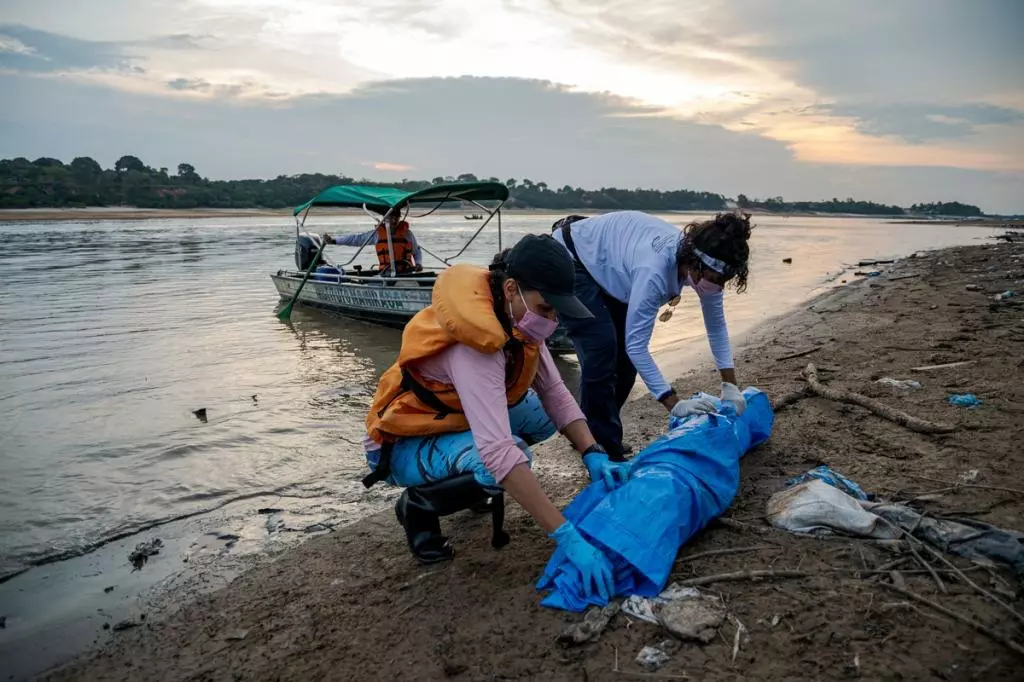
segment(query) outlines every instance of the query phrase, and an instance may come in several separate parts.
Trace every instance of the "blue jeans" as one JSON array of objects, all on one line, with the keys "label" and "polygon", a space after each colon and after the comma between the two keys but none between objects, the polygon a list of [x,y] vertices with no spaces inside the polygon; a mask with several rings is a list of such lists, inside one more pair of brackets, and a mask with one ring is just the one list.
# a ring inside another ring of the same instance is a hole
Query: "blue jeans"
[{"label": "blue jeans", "polygon": [[590,311],[594,317],[589,319],[561,318],[562,323],[568,331],[581,366],[580,392],[580,404],[590,429],[598,443],[606,450],[612,459],[619,460],[623,458],[623,429],[619,413],[634,385],[637,372],[626,352],[625,343],[625,322],[627,305],[605,293],[583,266],[575,263],[575,295]]},{"label": "blue jeans", "polygon": [[[465,473],[472,473],[477,482],[489,493],[495,494],[504,491],[483,462],[470,431],[429,436],[400,438],[395,444],[391,458],[391,473],[387,480],[395,486],[410,487],[442,480]],[[513,437],[531,465],[533,456],[529,446],[548,439],[556,433],[557,429],[544,410],[537,394],[531,389],[519,403],[509,409],[509,420]],[[376,467],[379,451],[367,452],[367,459],[371,469]]]}]

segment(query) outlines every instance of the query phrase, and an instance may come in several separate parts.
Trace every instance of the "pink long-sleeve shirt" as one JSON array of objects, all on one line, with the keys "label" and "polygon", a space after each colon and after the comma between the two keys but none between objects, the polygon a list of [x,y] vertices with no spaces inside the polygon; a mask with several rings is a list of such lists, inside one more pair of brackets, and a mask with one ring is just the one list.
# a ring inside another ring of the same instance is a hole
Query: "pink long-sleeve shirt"
[{"label": "pink long-sleeve shirt", "polygon": [[[453,385],[456,390],[482,461],[498,482],[502,481],[515,466],[528,460],[516,443],[511,432],[505,386],[506,353],[482,353],[462,344],[455,344],[436,356],[427,358],[417,363],[416,368],[423,377],[430,380]],[[532,386],[539,396],[545,411],[559,430],[576,420],[584,419],[583,413],[561,378],[548,348],[541,344],[539,368]]]}]

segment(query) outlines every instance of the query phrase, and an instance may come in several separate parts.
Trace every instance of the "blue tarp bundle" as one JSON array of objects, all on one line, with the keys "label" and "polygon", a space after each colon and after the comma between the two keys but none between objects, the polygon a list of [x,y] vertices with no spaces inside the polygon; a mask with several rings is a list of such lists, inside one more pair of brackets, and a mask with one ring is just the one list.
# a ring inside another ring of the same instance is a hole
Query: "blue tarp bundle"
[{"label": "blue tarp bundle", "polygon": [[[584,489],[563,512],[589,542],[602,549],[613,563],[616,595],[655,596],[663,590],[680,546],[729,507],[738,489],[740,457],[769,438],[775,416],[767,396],[753,387],[743,391],[749,407],[738,418],[732,405],[710,395],[724,416],[692,416],[685,419],[670,418],[670,430],[630,460],[629,479],[611,493],[600,480]],[[536,587],[548,595],[541,601],[543,606],[581,612],[590,604],[605,605],[598,595],[584,592],[578,571],[567,561],[561,549],[556,549]]]}]

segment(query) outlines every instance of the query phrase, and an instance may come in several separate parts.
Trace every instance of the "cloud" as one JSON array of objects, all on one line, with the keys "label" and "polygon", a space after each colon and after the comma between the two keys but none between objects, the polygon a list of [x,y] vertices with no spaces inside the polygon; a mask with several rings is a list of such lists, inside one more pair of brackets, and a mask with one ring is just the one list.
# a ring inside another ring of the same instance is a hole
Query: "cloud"
[{"label": "cloud", "polygon": [[904,103],[886,104],[833,104],[816,106],[816,111],[830,115],[855,118],[857,122],[855,126],[858,131],[867,135],[879,136],[894,135],[912,143],[918,144],[937,140],[960,139],[976,134],[981,126],[1018,126],[1024,122],[1024,111],[984,104],[973,104],[950,106]]},{"label": "cloud", "polygon": [[11,53],[17,55],[36,55],[35,49],[26,45],[16,38],[8,35],[0,34],[0,53]]},{"label": "cloud", "polygon": [[0,50],[0,68],[17,71],[38,72],[50,72],[80,69],[120,69],[131,66],[120,45],[78,39],[37,30],[19,25],[0,25],[0,44],[19,48]]},{"label": "cloud", "polygon": [[396,172],[402,172],[414,170],[414,166],[403,164],[387,162],[365,162],[361,165],[367,166],[379,171]]},{"label": "cloud", "polygon": [[[651,0],[638,4],[624,0],[309,0],[104,0],[104,13],[85,11],[79,0],[4,0],[5,27],[0,29],[0,70],[47,80],[45,88],[16,87],[34,92],[30,108],[90,91],[132,111],[151,111],[152,120],[122,119],[126,137],[162,122],[162,136],[177,136],[163,111],[178,111],[193,138],[207,135],[190,122],[204,120],[220,131],[214,144],[233,147],[235,138],[247,140],[246,150],[210,159],[218,175],[239,175],[256,166],[276,175],[265,149],[293,157],[278,144],[281,129],[306,141],[298,126],[337,133],[361,127],[363,139],[344,145],[309,140],[304,151],[328,170],[357,167],[367,159],[399,159],[428,176],[480,170],[488,163],[500,163],[521,177],[542,168],[549,183],[560,173],[566,182],[707,186],[727,192],[828,195],[849,176],[867,188],[869,177],[893,177],[883,166],[905,173],[911,186],[926,168],[956,168],[992,180],[992,197],[1004,195],[1000,179],[1024,170],[1024,85],[1019,76],[1024,50],[1015,32],[1024,21],[1024,6],[1016,0],[902,0],[867,8],[857,0],[767,2],[752,0]],[[495,162],[489,130],[506,156]],[[59,135],[77,133],[78,122],[68,119]],[[488,78],[453,82],[443,78],[464,75]],[[465,149],[466,139],[474,139],[481,150]],[[472,97],[502,102],[502,110]],[[427,86],[452,99],[441,102]],[[539,106],[532,111],[513,97]]]},{"label": "cloud", "polygon": [[615,45],[620,39],[644,61],[676,54],[682,57],[701,48],[721,55],[726,61],[760,70],[826,97],[884,97],[902,101],[938,101],[998,95],[1008,89],[1020,91],[1019,75],[1024,49],[1017,34],[1024,21],[1024,6],[1016,0],[980,0],[968,4],[957,0],[903,0],[868,7],[858,0],[789,0],[781,4],[756,0],[692,0],[683,10],[675,0],[649,0],[641,6],[621,0],[549,0],[544,4],[557,9],[561,20],[572,23],[576,30]]},{"label": "cloud", "polygon": [[0,111],[0,157],[42,155],[65,159],[88,154],[108,165],[121,154],[133,153],[151,165],[172,167],[186,161],[210,177],[264,177],[305,172],[346,172],[357,177],[366,162],[380,164],[380,177],[409,168],[422,178],[463,173],[544,181],[551,186],[689,188],[736,194],[814,199],[849,195],[902,204],[941,198],[978,203],[991,212],[1020,210],[1022,173],[998,173],[945,168],[850,166],[798,162],[786,144],[752,134],[658,115],[658,108],[637,108],[633,102],[616,96],[576,92],[566,87],[542,81],[472,77],[394,81],[363,86],[346,95],[313,95],[285,100],[269,107],[252,102],[211,98],[174,98],[119,92],[72,81],[56,86],[37,78],[0,76],[0,99],[12,104]]},{"label": "cloud", "polygon": [[249,40],[198,33],[177,33],[123,41],[92,41],[15,25],[0,25],[0,44],[9,48],[0,52],[0,70],[39,76],[62,75],[132,92],[163,93],[170,95],[277,100],[312,92],[344,92],[371,75],[340,60],[335,61],[331,79],[315,76],[315,69],[324,67],[324,60],[315,54],[301,54],[290,51],[258,50]]},{"label": "cloud", "polygon": [[1020,90],[1019,72],[1024,50],[1017,34],[1024,21],[1024,6],[1014,0],[980,0],[969,4],[953,0],[904,0],[866,8],[863,3],[850,1],[825,3],[799,0],[785,3],[727,3],[734,13],[723,18],[744,19],[748,34],[743,54],[777,63],[798,82],[827,97],[852,97],[909,101],[935,101],[982,99],[1011,90]]},{"label": "cloud", "polygon": [[207,92],[211,89],[212,85],[206,80],[199,78],[177,78],[167,82],[167,86],[173,90]]},{"label": "cloud", "polygon": [[604,46],[630,65],[639,80],[644,69],[671,69],[732,88],[707,97],[692,97],[691,107],[670,106],[677,113],[738,130],[745,129],[787,143],[799,159],[809,162],[911,165],[960,165],[993,169],[1022,168],[1024,162],[1005,151],[1024,135],[1015,111],[1024,111],[1024,84],[1018,75],[1024,60],[1024,49],[1015,34],[1024,21],[1024,6],[1014,0],[985,0],[967,4],[951,0],[903,0],[869,9],[854,0],[766,2],[755,0],[693,0],[683,10],[675,0],[651,0],[639,6],[620,0],[519,0],[517,7],[547,7],[552,16],[588,42]]}]

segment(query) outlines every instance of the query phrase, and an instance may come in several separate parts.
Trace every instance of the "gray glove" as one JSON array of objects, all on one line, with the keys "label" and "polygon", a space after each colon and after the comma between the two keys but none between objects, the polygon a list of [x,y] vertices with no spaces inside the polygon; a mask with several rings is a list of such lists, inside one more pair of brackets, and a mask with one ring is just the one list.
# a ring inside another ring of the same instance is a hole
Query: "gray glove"
[{"label": "gray glove", "polygon": [[704,414],[717,412],[718,408],[714,402],[707,397],[680,400],[672,409],[671,414],[676,417],[680,418],[697,414]]},{"label": "gray glove", "polygon": [[732,402],[735,406],[738,415],[742,415],[746,408],[746,400],[737,386],[731,383],[723,382],[722,387],[721,400],[724,402]]}]

